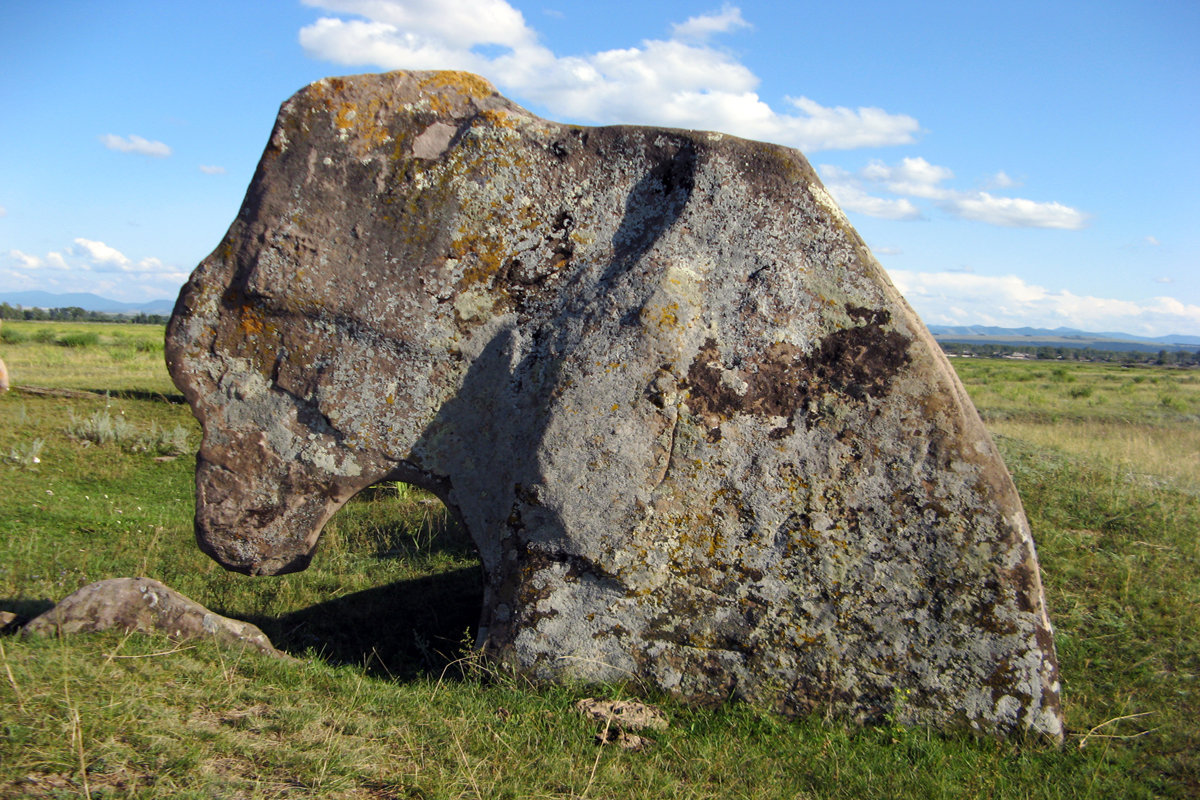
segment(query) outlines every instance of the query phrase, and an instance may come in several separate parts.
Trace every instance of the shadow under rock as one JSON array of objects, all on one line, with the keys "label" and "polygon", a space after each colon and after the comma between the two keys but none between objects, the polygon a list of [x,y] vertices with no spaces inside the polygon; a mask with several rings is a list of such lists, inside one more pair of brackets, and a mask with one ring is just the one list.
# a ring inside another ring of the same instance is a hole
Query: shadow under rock
[{"label": "shadow under rock", "polygon": [[483,598],[483,578],[479,567],[466,567],[457,570],[356,592],[277,617],[240,617],[262,629],[278,649],[300,657],[311,648],[330,664],[361,666],[368,674],[396,679],[410,679],[427,675],[440,675],[445,666],[462,655],[465,648],[473,647]]},{"label": "shadow under rock", "polygon": [[93,389],[92,392],[102,396],[106,394],[112,398],[161,402],[172,405],[180,405],[186,403],[186,397],[180,392],[164,392],[130,389],[115,390],[105,389]]},{"label": "shadow under rock", "polygon": [[0,631],[5,635],[17,634],[23,624],[56,606],[54,601],[42,599],[16,598],[0,598],[0,611],[7,611],[16,615],[16,619],[9,625],[0,627]]}]

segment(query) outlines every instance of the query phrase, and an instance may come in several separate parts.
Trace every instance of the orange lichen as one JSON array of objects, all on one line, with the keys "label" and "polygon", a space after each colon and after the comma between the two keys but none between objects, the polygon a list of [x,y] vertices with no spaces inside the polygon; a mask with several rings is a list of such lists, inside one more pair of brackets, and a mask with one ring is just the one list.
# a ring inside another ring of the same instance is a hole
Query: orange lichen
[{"label": "orange lichen", "polygon": [[475,99],[482,99],[490,96],[495,93],[494,87],[484,79],[471,73],[459,71],[441,71],[421,81],[419,85],[422,90],[438,90],[451,89],[456,90],[459,94]]},{"label": "orange lichen", "polygon": [[249,336],[255,335],[263,333],[266,328],[262,315],[258,310],[248,304],[242,306],[239,310],[239,319],[241,328],[244,335]]},{"label": "orange lichen", "polygon": [[507,111],[488,109],[480,112],[480,117],[490,123],[493,127],[506,130],[512,130],[517,128],[516,117]]},{"label": "orange lichen", "polygon": [[485,236],[460,231],[460,237],[450,244],[452,258],[467,262],[460,283],[462,288],[488,281],[500,271],[504,258],[504,250],[499,243]]},{"label": "orange lichen", "polygon": [[346,130],[354,126],[357,116],[357,109],[356,104],[348,102],[343,102],[335,117],[334,123],[337,128],[341,130]]}]

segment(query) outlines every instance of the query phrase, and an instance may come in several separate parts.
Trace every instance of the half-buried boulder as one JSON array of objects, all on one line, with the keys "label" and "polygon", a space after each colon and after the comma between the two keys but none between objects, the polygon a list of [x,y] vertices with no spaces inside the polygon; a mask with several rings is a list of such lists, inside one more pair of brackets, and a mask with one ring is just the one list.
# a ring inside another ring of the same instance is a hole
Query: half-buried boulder
[{"label": "half-buried boulder", "polygon": [[260,629],[252,624],[218,615],[155,579],[140,577],[107,579],[87,585],[63,599],[59,604],[28,622],[21,631],[26,635],[67,635],[115,629],[145,633],[162,633],[175,640],[206,638],[227,645],[253,649],[272,656],[283,656]]},{"label": "half-buried boulder", "polygon": [[1032,539],[1018,496],[991,440],[946,359],[797,151],[714,133],[635,127],[583,128],[535,118],[468,73],[397,72],[317,81],[285,103],[238,217],[217,249],[198,267],[180,295],[167,335],[168,367],[205,429],[197,464],[196,534],[202,549],[230,569],[261,575],[306,567],[327,519],[356,492],[383,480],[403,480],[435,492],[474,536],[486,576],[478,643],[494,656],[534,677],[627,680],[698,700],[738,697],[794,714],[817,709],[873,721],[893,712],[901,722],[1062,736],[1057,668]]}]

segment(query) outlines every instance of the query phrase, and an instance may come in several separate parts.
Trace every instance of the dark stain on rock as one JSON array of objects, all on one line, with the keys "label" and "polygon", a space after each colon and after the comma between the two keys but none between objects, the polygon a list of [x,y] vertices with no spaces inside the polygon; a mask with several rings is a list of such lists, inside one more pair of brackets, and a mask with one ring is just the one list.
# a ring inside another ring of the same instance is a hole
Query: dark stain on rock
[{"label": "dark stain on rock", "polygon": [[733,388],[722,381],[721,356],[715,340],[709,337],[703,345],[690,366],[688,374],[680,387],[688,392],[688,406],[692,413],[706,419],[714,418],[718,420],[727,419],[743,411],[745,398],[737,393]]},{"label": "dark stain on rock", "polygon": [[847,306],[847,314],[865,324],[837,331],[824,339],[818,349],[810,358],[810,368],[819,383],[839,393],[861,400],[868,396],[878,398],[885,394],[894,375],[909,363],[908,346],[910,341],[898,332],[883,328],[890,320],[890,312]]},{"label": "dark stain on rock", "polygon": [[779,438],[793,431],[793,414],[805,409],[807,423],[812,426],[821,416],[821,401],[836,398],[859,402],[886,395],[893,377],[910,362],[908,348],[910,340],[898,332],[885,327],[891,320],[887,311],[848,306],[846,310],[849,317],[861,324],[830,333],[808,354],[790,343],[777,342],[767,347],[758,360],[743,370],[725,370],[716,340],[708,339],[691,364],[684,386],[688,391],[687,404],[692,413],[704,419],[711,427],[738,414],[789,418],[788,426],[771,438]]}]

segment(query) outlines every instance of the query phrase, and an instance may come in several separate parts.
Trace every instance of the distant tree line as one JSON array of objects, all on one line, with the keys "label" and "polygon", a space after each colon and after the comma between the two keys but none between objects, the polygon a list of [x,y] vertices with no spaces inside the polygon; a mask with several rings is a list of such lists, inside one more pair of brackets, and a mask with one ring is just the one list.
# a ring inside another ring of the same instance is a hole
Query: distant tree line
[{"label": "distant tree line", "polygon": [[1187,366],[1200,366],[1200,351],[1195,352],[1166,350],[1152,351],[1124,350],[1120,351],[1054,346],[1023,346],[1015,344],[996,344],[939,342],[944,352],[951,355],[987,358],[1003,358],[1022,357],[1040,360],[1055,360],[1125,364]]},{"label": "distant tree line", "polygon": [[25,308],[19,305],[14,307],[6,302],[0,304],[0,319],[39,321],[108,322],[139,324],[166,324],[168,319],[165,315],[144,313],[128,314],[89,311],[79,307],[51,308]]}]

